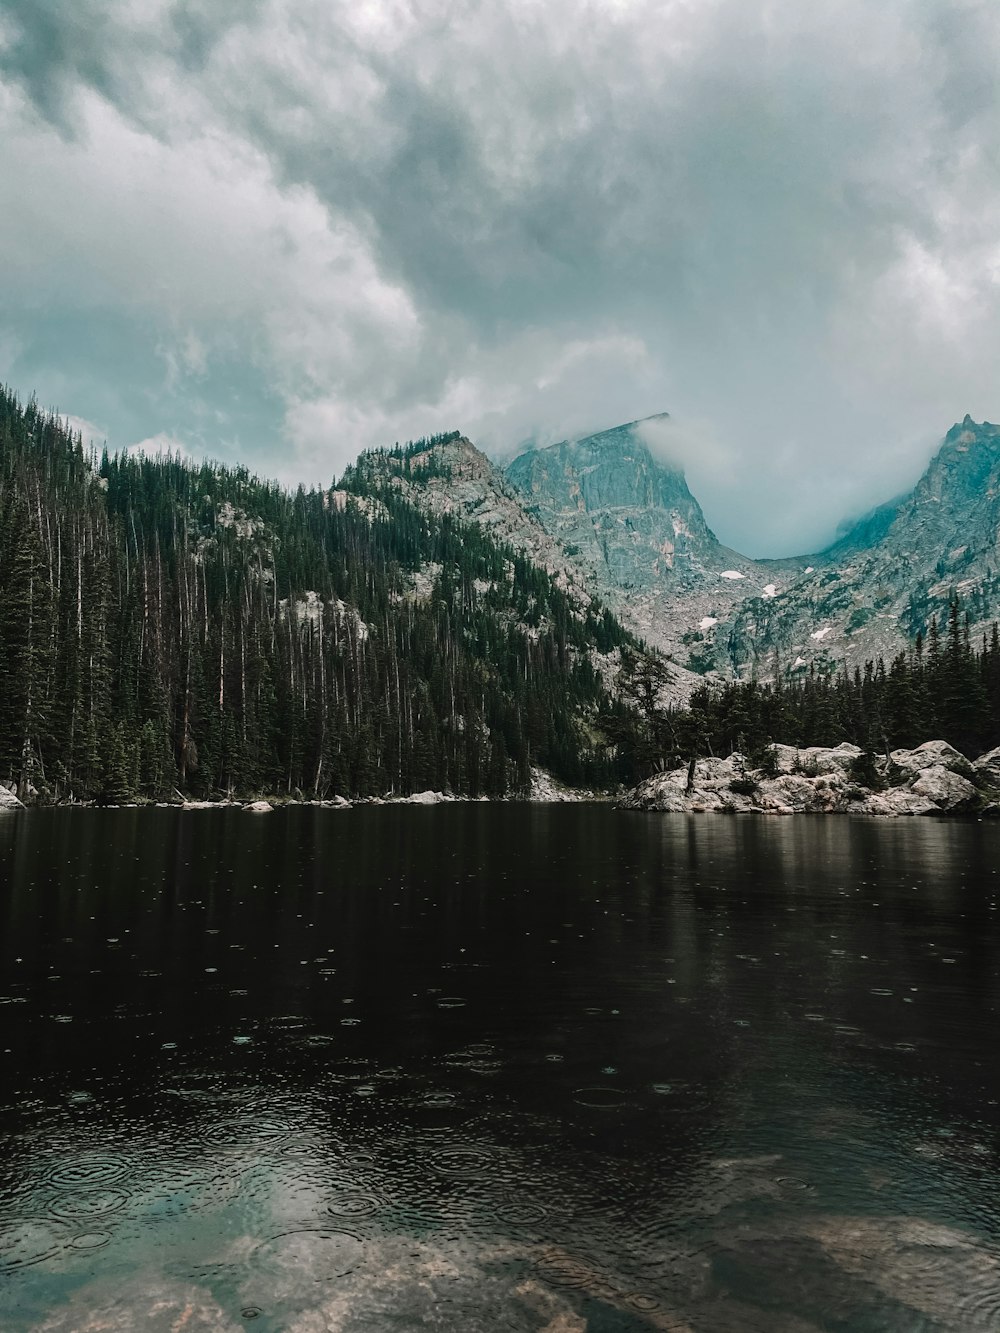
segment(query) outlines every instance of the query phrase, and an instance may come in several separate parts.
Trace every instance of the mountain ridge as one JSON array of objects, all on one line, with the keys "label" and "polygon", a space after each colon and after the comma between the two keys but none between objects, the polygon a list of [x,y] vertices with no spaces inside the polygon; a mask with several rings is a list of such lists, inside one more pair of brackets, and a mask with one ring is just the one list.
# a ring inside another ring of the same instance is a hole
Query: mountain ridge
[{"label": "mountain ridge", "polygon": [[466,518],[493,527],[543,565],[584,603],[596,597],[636,635],[671,658],[687,693],[692,684],[685,672],[731,679],[747,673],[790,674],[815,666],[825,671],[900,652],[959,596],[967,605],[973,631],[1000,608],[1000,428],[967,416],[949,430],[915,486],[867,512],[825,549],[798,557],[754,559],[723,545],[712,530],[679,465],[663,459],[642,435],[650,423],[669,418],[665,413],[520,453],[501,468],[462,436],[463,464],[447,480],[429,478],[421,502],[421,478],[409,480],[411,498],[437,509],[457,507]]}]

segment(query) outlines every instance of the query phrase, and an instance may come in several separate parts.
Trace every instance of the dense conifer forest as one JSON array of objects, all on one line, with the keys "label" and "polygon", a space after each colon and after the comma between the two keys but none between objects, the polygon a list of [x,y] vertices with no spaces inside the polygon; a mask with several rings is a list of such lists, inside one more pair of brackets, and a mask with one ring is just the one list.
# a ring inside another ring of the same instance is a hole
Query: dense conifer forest
[{"label": "dense conifer forest", "polygon": [[[608,785],[627,775],[604,741],[606,729],[621,731],[623,707],[610,699],[594,661],[629,638],[609,614],[577,611],[546,574],[471,526],[430,518],[391,494],[372,499],[363,487],[288,492],[239,468],[129,455],[92,457],[58,419],[0,390],[0,780],[43,798],[119,802],[184,794],[381,795],[433,788],[476,796],[523,791],[536,763],[571,784]],[[415,576],[431,581],[418,596]]]},{"label": "dense conifer forest", "polygon": [[728,755],[735,750],[761,761],[770,742],[799,746],[831,746],[848,740],[870,753],[912,748],[930,739],[944,739],[972,759],[1000,744],[1000,634],[996,623],[975,643],[957,597],[952,597],[946,626],[942,627],[932,617],[926,637],[920,633],[911,649],[896,656],[887,666],[881,658],[852,674],[811,670],[802,678],[786,680],[778,670],[770,683],[738,682],[696,689],[686,709],[653,715],[647,707],[645,736],[640,744],[648,764],[653,751],[681,756]]}]

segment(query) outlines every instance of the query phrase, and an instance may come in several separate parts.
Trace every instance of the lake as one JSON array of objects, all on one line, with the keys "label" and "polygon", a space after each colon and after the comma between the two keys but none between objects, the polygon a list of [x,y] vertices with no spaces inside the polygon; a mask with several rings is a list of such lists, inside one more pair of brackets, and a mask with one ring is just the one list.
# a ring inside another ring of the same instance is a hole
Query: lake
[{"label": "lake", "polygon": [[0,1321],[4,1333],[261,1329],[279,1333],[384,1333],[395,1330],[723,1333],[994,1333],[1000,1325],[1000,1059],[1000,827],[946,821],[648,815],[592,805],[291,808],[259,817],[236,810],[39,810],[0,817]]}]

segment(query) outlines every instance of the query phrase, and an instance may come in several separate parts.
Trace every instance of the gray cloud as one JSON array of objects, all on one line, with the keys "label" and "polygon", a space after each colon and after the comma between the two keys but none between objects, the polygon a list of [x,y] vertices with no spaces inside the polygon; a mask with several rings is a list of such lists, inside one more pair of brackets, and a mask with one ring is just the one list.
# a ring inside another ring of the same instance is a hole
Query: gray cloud
[{"label": "gray cloud", "polygon": [[756,554],[808,549],[831,537],[838,522],[909,484],[952,419],[1000,414],[995,350],[1000,344],[1000,130],[996,85],[1000,22],[990,0],[814,0],[755,0],[449,3],[135,0],[7,0],[0,21],[0,239],[10,291],[0,323],[1,373],[106,429],[113,444],[165,435],[217,455],[238,452],[283,479],[325,479],[363,446],[457,425],[498,454],[667,409],[676,423],[670,442],[722,538]]}]

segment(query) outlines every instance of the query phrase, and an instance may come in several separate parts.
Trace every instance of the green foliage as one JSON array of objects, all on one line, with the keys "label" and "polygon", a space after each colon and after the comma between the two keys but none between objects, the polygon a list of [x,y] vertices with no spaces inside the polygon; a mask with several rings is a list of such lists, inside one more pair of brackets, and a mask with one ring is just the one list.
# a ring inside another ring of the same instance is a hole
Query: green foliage
[{"label": "green foliage", "polygon": [[756,754],[751,755],[751,762],[764,778],[773,779],[779,777],[780,769],[777,751],[773,745],[769,744]]},{"label": "green foliage", "polygon": [[864,787],[877,791],[882,790],[885,784],[882,776],[876,764],[875,756],[871,749],[867,747],[850,762],[848,770],[850,776],[854,782]]}]

